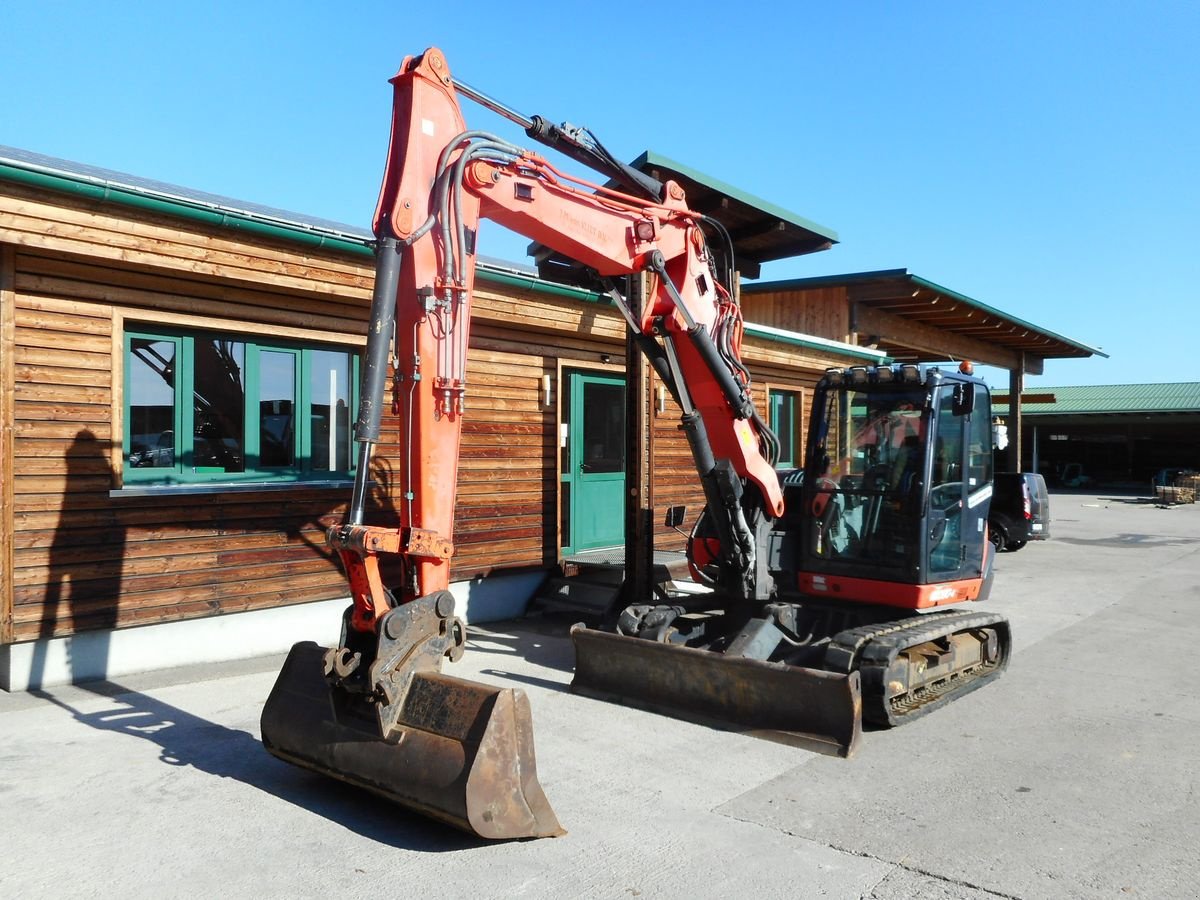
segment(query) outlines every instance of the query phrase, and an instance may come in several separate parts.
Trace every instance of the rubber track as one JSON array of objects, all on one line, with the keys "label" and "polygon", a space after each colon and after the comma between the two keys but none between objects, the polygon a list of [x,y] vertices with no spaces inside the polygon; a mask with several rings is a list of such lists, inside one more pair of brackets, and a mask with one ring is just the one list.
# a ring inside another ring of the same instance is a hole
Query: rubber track
[{"label": "rubber track", "polygon": [[[950,612],[913,617],[889,623],[849,629],[835,636],[826,651],[825,669],[846,674],[856,669],[861,672],[864,721],[883,726],[893,727],[915,719],[981,686],[996,677],[1006,668],[1011,652],[1011,633],[1008,621],[998,614],[982,612]],[[954,675],[949,683],[925,688],[917,697],[884,702],[884,682],[887,669],[902,650],[954,633],[992,627],[998,634],[1000,655],[998,662],[967,673]]]}]

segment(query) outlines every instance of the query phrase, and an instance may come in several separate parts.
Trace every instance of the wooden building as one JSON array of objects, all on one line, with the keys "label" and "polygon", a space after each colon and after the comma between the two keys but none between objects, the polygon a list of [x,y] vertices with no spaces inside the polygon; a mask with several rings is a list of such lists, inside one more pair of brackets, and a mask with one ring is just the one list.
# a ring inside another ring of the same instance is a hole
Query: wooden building
[{"label": "wooden building", "polygon": [[[350,438],[373,273],[367,235],[353,229],[0,147],[0,685],[10,688],[280,650],[297,638],[335,639],[346,592],[345,578],[325,546],[323,531],[345,511],[355,457]],[[621,471],[613,450],[623,393],[624,323],[599,296],[515,269],[483,264],[477,279],[452,576],[470,619],[513,615],[564,552],[620,543]],[[880,352],[751,324],[743,347],[763,409],[770,408],[793,451],[801,445],[808,391],[825,367],[879,360]],[[648,389],[654,508],[702,502],[674,410],[651,381]],[[397,448],[384,442],[374,464],[373,517],[386,522],[396,508]],[[664,528],[655,543],[666,548],[681,539]]]}]

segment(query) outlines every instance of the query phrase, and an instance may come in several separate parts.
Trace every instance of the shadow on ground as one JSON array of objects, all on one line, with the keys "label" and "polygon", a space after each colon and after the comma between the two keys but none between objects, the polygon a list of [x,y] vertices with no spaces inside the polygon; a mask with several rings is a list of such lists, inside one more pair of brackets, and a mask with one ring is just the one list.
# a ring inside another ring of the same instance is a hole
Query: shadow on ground
[{"label": "shadow on ground", "polygon": [[[541,667],[569,673],[574,671],[574,651],[569,635],[570,626],[578,620],[578,616],[541,616],[537,618],[489,624],[485,626],[473,626],[468,630],[467,651],[473,655],[482,654],[520,658]],[[556,682],[530,679],[505,671],[496,673],[519,680],[525,680],[561,690],[566,687]]]},{"label": "shadow on ground", "polygon": [[70,713],[79,722],[97,730],[122,734],[159,745],[161,762],[169,766],[189,767],[214,776],[234,779],[325,818],[367,838],[392,847],[427,852],[461,851],[483,846],[488,843],[401,808],[367,792],[287,764],[272,757],[252,734],[214,723],[156,699],[112,682],[95,682],[76,686],[115,703],[97,712],[86,712],[45,690],[30,692]]}]

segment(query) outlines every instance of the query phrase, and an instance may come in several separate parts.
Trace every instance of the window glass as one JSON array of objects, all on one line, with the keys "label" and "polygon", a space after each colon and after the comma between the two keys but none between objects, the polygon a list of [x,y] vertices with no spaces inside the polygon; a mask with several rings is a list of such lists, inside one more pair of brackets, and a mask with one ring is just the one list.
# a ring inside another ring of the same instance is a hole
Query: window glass
[{"label": "window glass", "polygon": [[623,385],[584,383],[583,421],[583,441],[581,471],[585,473],[615,473],[624,471],[624,424],[625,406]]},{"label": "window glass", "polygon": [[175,415],[177,346],[175,341],[138,337],[131,340],[126,390],[129,406],[126,430],[128,437],[128,465],[138,468],[165,468],[175,466]]},{"label": "window glass", "polygon": [[968,491],[972,492],[981,487],[991,483],[994,477],[993,468],[994,464],[992,448],[990,402],[985,390],[976,388],[975,406],[969,428],[968,464],[969,470]]},{"label": "window glass", "polygon": [[240,342],[208,338],[196,338],[193,345],[194,382],[193,389],[193,464],[196,471],[241,472],[245,471],[244,458],[245,385],[244,378],[245,344]]},{"label": "window glass", "polygon": [[[941,485],[960,485],[962,481],[962,419],[954,415],[953,404],[954,388],[950,386],[943,386],[938,389],[939,404],[932,476],[932,486],[936,488]],[[961,491],[935,492],[934,497],[945,496],[950,503],[956,503],[961,499],[958,495]]]},{"label": "window glass", "polygon": [[818,557],[863,561],[878,567],[908,567],[918,561],[921,486],[929,431],[924,389],[900,386],[848,388],[827,395],[819,420],[812,470],[805,475],[815,521],[809,532],[809,552]]},{"label": "window glass", "polygon": [[143,333],[126,334],[124,450],[126,481],[143,484],[202,483],[216,481],[285,481],[350,475],[355,464],[350,412],[356,401],[357,360],[354,354],[336,348],[291,346],[283,342],[260,343],[252,338],[193,333]]},{"label": "window glass", "polygon": [[343,352],[313,350],[311,356],[310,381],[310,399],[311,467],[315,470],[346,471],[349,467],[350,441],[350,368],[348,355]]},{"label": "window glass", "polygon": [[776,465],[782,467],[795,467],[797,463],[797,409],[798,405],[797,396],[793,391],[769,390],[769,425],[780,441],[780,450]]},{"label": "window glass", "polygon": [[290,466],[295,461],[294,420],[296,368],[295,354],[283,351],[260,351],[259,363],[259,443],[260,465],[267,468]]}]

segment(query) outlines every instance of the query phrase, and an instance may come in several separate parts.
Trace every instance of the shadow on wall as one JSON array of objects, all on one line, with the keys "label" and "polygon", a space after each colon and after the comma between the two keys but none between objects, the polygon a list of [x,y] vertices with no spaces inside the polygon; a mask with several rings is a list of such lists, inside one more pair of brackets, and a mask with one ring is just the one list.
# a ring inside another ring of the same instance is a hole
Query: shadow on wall
[{"label": "shadow on wall", "polygon": [[[107,671],[109,646],[107,633],[115,627],[122,584],[126,536],[125,527],[115,520],[102,526],[98,544],[96,531],[79,527],[86,515],[96,513],[88,501],[92,494],[65,490],[58,522],[50,547],[47,583],[44,594],[37,642],[33,649],[29,681],[30,687],[39,687],[45,681],[49,640],[64,628],[73,634],[85,631],[93,632],[77,649],[73,638],[66,642],[68,673],[72,681],[96,677],[96,673]],[[107,442],[100,441],[90,429],[84,428],[77,433],[65,455],[67,483],[108,471]],[[96,551],[98,546],[102,549],[102,559],[89,561],[87,555]]]},{"label": "shadow on wall", "polygon": [[[88,479],[93,482],[110,472],[110,444],[88,428],[78,430],[65,454],[67,490],[62,491],[61,504],[46,563],[46,584],[38,605],[37,635],[29,650],[28,688],[38,688],[50,683],[79,683],[109,677],[117,671],[138,671],[141,665],[125,651],[117,655],[111,634],[118,624],[123,591],[139,590],[127,573],[125,561],[129,538],[126,512],[138,512],[156,503],[143,497],[97,505],[97,490],[70,490]],[[339,556],[331,551],[324,537],[326,527],[342,522],[342,513],[310,518],[281,512],[277,527],[287,535],[291,549],[302,546],[344,576]],[[385,525],[398,524],[398,513],[392,499],[395,478],[390,460],[378,459],[372,462],[371,519]],[[267,558],[286,568],[290,559],[302,563],[298,556],[286,556],[288,548],[247,549],[239,547],[236,533],[228,537],[229,555],[239,557],[239,564],[262,566]],[[186,538],[188,523],[166,521],[155,527]],[[255,528],[269,527],[271,506],[265,503]],[[296,597],[296,603],[337,595],[336,587],[317,597]],[[345,486],[345,502],[349,502],[350,486]],[[336,501],[342,498],[331,492],[329,499]],[[236,495],[240,503],[248,495]]]}]

